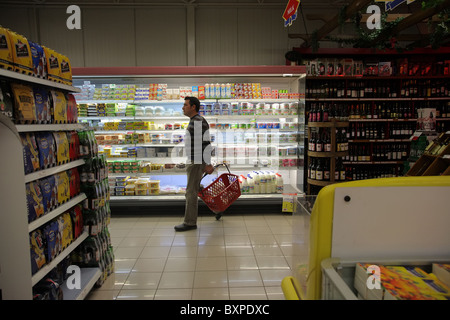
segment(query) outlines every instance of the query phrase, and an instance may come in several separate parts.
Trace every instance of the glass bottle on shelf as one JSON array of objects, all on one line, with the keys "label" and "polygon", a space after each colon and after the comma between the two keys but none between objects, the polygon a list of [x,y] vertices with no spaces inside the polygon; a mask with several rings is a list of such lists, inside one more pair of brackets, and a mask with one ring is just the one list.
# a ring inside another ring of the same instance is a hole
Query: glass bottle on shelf
[{"label": "glass bottle on shelf", "polygon": [[318,165],[316,167],[316,172],[315,176],[316,180],[321,181],[323,180],[323,176],[324,170],[322,159],[319,158],[318,161]]},{"label": "glass bottle on shelf", "polygon": [[330,161],[327,157],[327,159],[325,159],[325,163],[323,171],[323,180],[326,181],[330,181]]}]

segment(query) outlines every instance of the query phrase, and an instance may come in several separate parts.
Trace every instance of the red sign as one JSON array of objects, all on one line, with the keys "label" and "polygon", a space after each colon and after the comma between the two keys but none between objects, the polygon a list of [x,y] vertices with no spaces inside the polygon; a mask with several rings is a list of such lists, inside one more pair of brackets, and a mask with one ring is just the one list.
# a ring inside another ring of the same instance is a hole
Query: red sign
[{"label": "red sign", "polygon": [[282,16],[285,21],[285,26],[287,25],[291,25],[294,20],[295,20],[297,16],[297,12],[300,2],[300,0],[289,0],[284,12]]}]

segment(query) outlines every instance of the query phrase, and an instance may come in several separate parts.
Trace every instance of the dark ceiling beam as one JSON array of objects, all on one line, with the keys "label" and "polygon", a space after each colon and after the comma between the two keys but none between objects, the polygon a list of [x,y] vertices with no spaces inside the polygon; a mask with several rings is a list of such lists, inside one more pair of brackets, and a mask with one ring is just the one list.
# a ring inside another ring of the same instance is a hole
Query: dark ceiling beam
[{"label": "dark ceiling beam", "polygon": [[391,35],[381,35],[377,38],[372,41],[373,44],[380,42],[380,41],[389,39],[393,34],[397,39],[401,31],[406,29],[419,23],[429,18],[447,8],[450,8],[450,0],[445,0],[440,4],[435,7],[425,9],[421,9],[413,13],[409,16],[400,21],[393,29]]},{"label": "dark ceiling beam", "polygon": [[[317,32],[317,39],[318,41],[322,39],[339,26],[340,14],[338,13],[330,20],[323,25]],[[351,17],[356,13],[362,10],[368,5],[374,1],[372,0],[356,0],[349,4],[346,8],[344,16],[345,20]],[[309,35],[308,39],[300,46],[305,48],[311,46],[312,41],[312,37]]]},{"label": "dark ceiling beam", "polygon": [[[402,34],[400,35],[395,38],[399,41],[417,41],[422,39],[427,36],[429,35],[427,34]],[[302,39],[306,41],[309,37],[309,35],[307,34],[290,34],[287,36],[291,39]],[[359,39],[355,36],[351,35],[337,35],[333,37],[336,38],[344,40],[353,40]],[[320,40],[323,41],[334,41],[336,40],[331,40],[326,37],[325,37]]]}]

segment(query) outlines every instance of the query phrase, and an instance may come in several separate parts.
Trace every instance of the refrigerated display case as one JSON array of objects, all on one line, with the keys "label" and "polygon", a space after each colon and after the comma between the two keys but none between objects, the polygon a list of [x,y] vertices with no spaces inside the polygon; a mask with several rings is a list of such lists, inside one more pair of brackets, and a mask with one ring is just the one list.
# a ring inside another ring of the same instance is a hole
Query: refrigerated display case
[{"label": "refrigerated display case", "polygon": [[[73,84],[82,90],[76,98],[79,109],[79,121],[87,123],[94,128],[100,152],[107,154],[111,192],[111,204],[120,205],[184,201],[184,192],[186,184],[184,145],[183,141],[188,119],[181,111],[185,96],[192,95],[199,97],[201,103],[200,114],[206,118],[210,126],[214,163],[226,163],[232,173],[241,176],[242,194],[238,201],[259,201],[281,203],[283,192],[296,193],[303,189],[304,122],[304,88],[305,70],[303,66],[244,66],[240,67],[141,67],[119,68],[73,68]],[[225,170],[224,166],[216,172],[202,179],[203,186],[208,185]],[[283,183],[283,188],[276,188],[277,183]]]}]

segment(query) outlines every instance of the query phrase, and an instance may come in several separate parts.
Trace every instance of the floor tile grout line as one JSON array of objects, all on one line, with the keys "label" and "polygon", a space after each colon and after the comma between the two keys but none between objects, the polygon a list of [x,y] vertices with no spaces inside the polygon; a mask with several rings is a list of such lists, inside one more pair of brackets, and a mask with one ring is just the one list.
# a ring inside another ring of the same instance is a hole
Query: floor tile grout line
[{"label": "floor tile grout line", "polygon": [[[261,268],[260,264],[256,258],[257,256],[255,250],[256,243],[252,241],[249,232],[250,223],[246,223],[245,216],[242,216],[243,220],[243,224],[245,228],[246,233],[245,234],[249,239],[253,254],[252,256],[255,258],[256,266],[262,281],[263,281],[262,286],[264,289],[266,294],[266,298],[269,299],[267,291],[268,286],[265,285],[261,272]],[[222,242],[225,248],[224,256],[226,265],[224,267],[227,272],[227,280],[228,298],[231,299],[230,284],[229,280],[231,280],[229,276],[230,272],[228,264],[228,260],[229,254],[226,249],[227,246],[225,240],[225,230],[226,226],[223,222],[220,227],[213,227],[216,228],[220,228],[222,232],[221,236]],[[289,265],[285,253],[281,249],[281,242],[276,238],[270,225],[270,221],[264,216],[260,216],[265,219],[265,226],[270,228],[271,232],[270,234],[275,238],[277,248],[281,251],[285,262]],[[157,290],[162,289],[160,288],[162,276],[166,269],[170,252],[174,246],[176,234],[171,241],[169,253],[165,259],[163,269],[162,267],[161,277],[155,290],[155,298]],[[201,231],[196,236],[197,241],[196,245],[197,251],[196,249],[195,259],[196,261],[195,272],[197,272],[197,261],[199,257],[199,250],[201,246],[199,242],[201,235]],[[124,289],[126,281],[128,280],[130,275],[136,264],[143,252],[141,250],[139,257],[138,257],[128,273],[124,283],[119,290],[119,292],[127,289]],[[193,282],[191,293],[191,300],[194,296],[194,291],[195,287]],[[154,227],[148,237],[150,238],[154,233],[155,228]],[[137,225],[137,219],[133,225],[129,228],[130,230]],[[209,228],[209,226],[203,226],[204,229]],[[200,226],[200,231],[203,229]],[[290,224],[292,228],[292,223],[290,223]],[[126,238],[126,236],[122,238]]]}]

